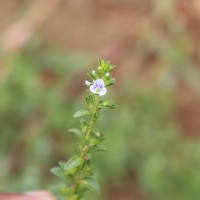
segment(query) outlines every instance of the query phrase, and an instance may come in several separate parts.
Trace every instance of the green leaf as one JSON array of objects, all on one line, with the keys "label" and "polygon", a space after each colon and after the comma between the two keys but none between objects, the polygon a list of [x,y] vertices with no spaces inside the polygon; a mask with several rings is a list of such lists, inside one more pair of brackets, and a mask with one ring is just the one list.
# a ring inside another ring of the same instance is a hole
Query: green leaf
[{"label": "green leaf", "polygon": [[105,72],[108,72],[109,71],[108,67],[109,65],[109,61],[106,61],[102,59],[99,59],[98,61],[100,66],[102,67]]},{"label": "green leaf", "polygon": [[83,138],[83,133],[80,129],[72,128],[74,129],[69,129],[68,132],[71,132],[78,136],[80,139]]},{"label": "green leaf", "polygon": [[116,66],[110,63],[110,61],[106,61],[102,59],[99,59],[98,61],[100,66],[102,67],[105,72],[108,72],[113,70]]},{"label": "green leaf", "polygon": [[96,145],[92,145],[90,148],[90,153],[100,152],[105,151],[110,151],[108,149],[101,145],[100,147],[97,143]]},{"label": "green leaf", "polygon": [[96,177],[91,176],[89,177],[88,177],[81,181],[81,184],[85,186],[87,188],[98,193],[100,193],[100,188],[99,184],[95,178]]},{"label": "green leaf", "polygon": [[110,71],[114,69],[115,67],[116,69],[116,65],[110,64],[109,65],[109,69]]},{"label": "green leaf", "polygon": [[86,102],[91,109],[93,106],[93,104],[94,100],[92,95],[90,95],[86,97]]},{"label": "green leaf", "polygon": [[104,141],[105,139],[106,138],[102,135],[101,135],[97,138],[95,138],[91,139],[91,145],[94,146],[95,146],[100,143]]},{"label": "green leaf", "polygon": [[83,118],[80,119],[82,120],[80,120],[82,132],[85,133],[89,125],[87,121]]},{"label": "green leaf", "polygon": [[106,79],[105,83],[107,87],[112,85],[115,84],[116,80],[115,82],[115,78],[111,78],[107,80]]},{"label": "green leaf", "polygon": [[116,104],[112,101],[106,101],[104,102],[103,102],[99,104],[99,108],[108,108],[112,109],[116,108]]},{"label": "green leaf", "polygon": [[102,67],[105,61],[102,59],[98,59],[98,62],[101,67]]},{"label": "green leaf", "polygon": [[73,116],[75,118],[77,118],[85,115],[89,115],[91,113],[87,110],[80,110],[76,112]]},{"label": "green leaf", "polygon": [[64,167],[64,171],[65,169],[67,171],[72,169],[76,167],[81,165],[83,162],[83,161],[80,157],[76,156],[72,156],[67,162]]},{"label": "green leaf", "polygon": [[93,150],[93,152],[98,152],[105,151],[109,151],[106,147],[102,146],[95,146]]},{"label": "green leaf", "polygon": [[55,167],[50,170],[52,174],[53,174],[61,178],[65,179],[65,174],[63,170],[59,167]]},{"label": "green leaf", "polygon": [[63,169],[64,169],[65,162],[61,161],[59,163],[60,168]]},{"label": "green leaf", "polygon": [[96,72],[95,74],[91,72],[91,73],[86,74],[92,79],[95,80],[99,78],[98,74]]},{"label": "green leaf", "polygon": [[102,136],[101,135],[99,129],[94,129],[93,127],[92,132],[98,137]]},{"label": "green leaf", "polygon": [[50,170],[52,174],[53,174],[61,178],[67,182],[68,183],[72,182],[72,178],[67,174],[66,174],[64,170],[64,166],[65,162],[59,162],[59,166],[61,167],[55,167]]}]

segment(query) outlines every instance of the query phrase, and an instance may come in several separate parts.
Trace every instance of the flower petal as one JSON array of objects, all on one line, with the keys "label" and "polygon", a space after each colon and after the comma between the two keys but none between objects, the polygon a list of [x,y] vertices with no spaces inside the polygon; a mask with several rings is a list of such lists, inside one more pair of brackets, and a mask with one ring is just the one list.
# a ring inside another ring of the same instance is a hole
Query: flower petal
[{"label": "flower petal", "polygon": [[105,88],[102,88],[100,92],[98,94],[101,96],[105,95],[107,91],[108,90],[104,87]]},{"label": "flower petal", "polygon": [[91,85],[90,87],[90,91],[95,94],[97,94],[95,85]]},{"label": "flower petal", "polygon": [[85,84],[88,86],[92,85],[90,84],[92,83],[87,80],[85,80]]},{"label": "flower petal", "polygon": [[102,79],[98,79],[94,81],[94,85],[97,87],[103,88],[104,86],[105,88],[105,84],[103,80]]}]

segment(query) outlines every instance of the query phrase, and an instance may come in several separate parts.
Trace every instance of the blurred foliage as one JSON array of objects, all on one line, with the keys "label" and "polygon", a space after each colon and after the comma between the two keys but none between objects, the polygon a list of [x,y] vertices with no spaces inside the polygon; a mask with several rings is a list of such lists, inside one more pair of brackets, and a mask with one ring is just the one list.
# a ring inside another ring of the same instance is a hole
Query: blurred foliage
[{"label": "blurred foliage", "polygon": [[[105,128],[109,134],[107,136],[107,144],[110,148],[110,154],[106,157],[99,157],[97,161],[102,166],[99,174],[105,174],[105,184],[108,179],[110,184],[123,185],[122,179],[125,182],[131,179],[134,188],[134,181],[138,181],[142,192],[146,194],[149,199],[165,200],[170,199],[177,200],[182,199],[187,200],[191,199],[196,200],[200,198],[199,186],[200,182],[199,176],[200,159],[198,156],[200,139],[194,141],[187,138],[183,138],[175,121],[173,112],[174,108],[172,95],[174,94],[165,88],[150,90],[132,85],[133,92],[124,88],[124,92],[120,91],[118,114],[114,116],[110,116],[104,121],[108,123]],[[125,88],[131,84],[125,84]]]},{"label": "blurred foliage", "polygon": [[[72,153],[74,144],[74,138],[70,133],[66,134],[68,129],[75,126],[71,116],[83,99],[80,91],[69,89],[78,83],[77,77],[81,79],[82,74],[89,59],[83,56],[66,56],[61,52],[44,50],[42,54],[35,51],[27,52],[13,59],[11,73],[1,85],[0,114],[0,127],[1,131],[0,140],[0,156],[2,169],[0,174],[1,178],[0,184],[1,190],[12,191],[42,188],[55,182],[54,177],[50,175],[49,169],[60,159],[64,159]],[[191,141],[182,137],[174,119],[173,91],[171,87],[158,86],[151,89],[141,86],[129,80],[118,83],[113,94],[113,99],[117,99],[119,106],[115,114],[106,112],[100,123],[102,133],[106,132],[106,145],[110,150],[106,156],[99,154],[96,158],[99,167],[99,174],[105,189],[117,185],[121,185],[127,181],[133,184],[137,182],[150,199],[164,199],[184,200],[191,199],[195,200],[200,198],[199,186],[200,182],[199,176],[200,159],[198,155],[199,150],[199,140]],[[99,197],[91,197],[96,199]]]},{"label": "blurred foliage", "polygon": [[[89,58],[78,56],[67,56],[56,50],[48,50],[48,52],[44,50],[42,55],[38,49],[28,50],[12,59],[11,63],[9,59],[9,66],[11,71],[6,79],[1,83],[0,90],[1,95],[0,106],[0,127],[1,131],[0,140],[0,152],[1,164],[4,170],[0,172],[1,180],[0,186],[3,190],[24,189],[30,189],[37,186],[41,183],[46,183],[49,176],[49,170],[59,157],[67,157],[66,152],[70,151],[72,138],[70,134],[66,134],[69,127],[73,125],[70,117],[74,111],[73,106],[75,106],[73,102],[76,95],[80,95],[78,91],[73,90],[74,84],[78,83],[77,78],[73,79],[73,77],[81,68],[83,71],[86,62]],[[16,184],[15,179],[20,181],[21,184]]]}]

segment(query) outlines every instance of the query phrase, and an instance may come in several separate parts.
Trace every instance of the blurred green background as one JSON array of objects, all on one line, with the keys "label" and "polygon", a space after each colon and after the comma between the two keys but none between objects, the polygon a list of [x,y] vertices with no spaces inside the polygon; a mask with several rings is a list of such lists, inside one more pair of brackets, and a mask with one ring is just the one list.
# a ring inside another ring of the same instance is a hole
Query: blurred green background
[{"label": "blurred green background", "polygon": [[200,70],[199,37],[200,7],[199,0],[124,0],[101,0],[72,1],[66,0],[1,0],[0,15],[0,116],[0,192],[17,192],[33,190],[48,189],[61,181],[50,173],[50,168],[55,167],[60,160],[66,160],[73,154],[77,140],[67,130],[78,125],[77,121],[72,118],[73,113],[86,105],[84,101],[86,90],[83,85],[87,72],[97,67],[97,58],[109,59],[117,68],[114,75],[118,82],[105,98],[114,100],[118,106],[117,110],[102,112],[103,117],[99,124],[101,132],[106,135],[105,145],[110,150],[106,153],[97,154],[95,160],[99,178],[102,186],[102,196],[88,194],[87,200],[200,200]]}]

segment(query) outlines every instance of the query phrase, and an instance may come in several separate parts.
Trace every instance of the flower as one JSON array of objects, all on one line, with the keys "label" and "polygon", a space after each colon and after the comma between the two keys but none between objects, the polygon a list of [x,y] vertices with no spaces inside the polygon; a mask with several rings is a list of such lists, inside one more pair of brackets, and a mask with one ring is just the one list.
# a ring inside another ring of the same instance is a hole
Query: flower
[{"label": "flower", "polygon": [[93,85],[90,86],[90,91],[95,94],[97,94],[101,96],[105,95],[107,91],[107,89],[106,89],[104,81],[102,79],[98,79],[93,82]]},{"label": "flower", "polygon": [[88,86],[90,86],[92,83],[87,80],[85,80],[85,84]]}]

